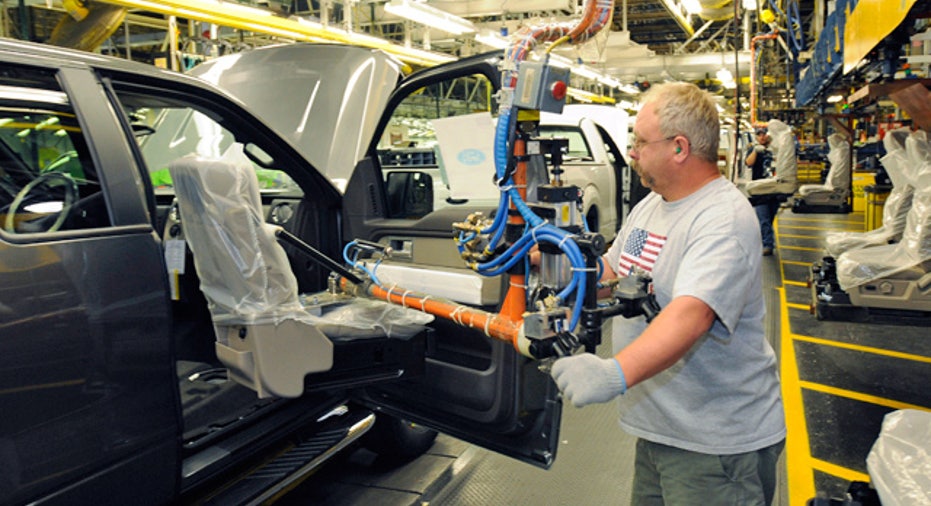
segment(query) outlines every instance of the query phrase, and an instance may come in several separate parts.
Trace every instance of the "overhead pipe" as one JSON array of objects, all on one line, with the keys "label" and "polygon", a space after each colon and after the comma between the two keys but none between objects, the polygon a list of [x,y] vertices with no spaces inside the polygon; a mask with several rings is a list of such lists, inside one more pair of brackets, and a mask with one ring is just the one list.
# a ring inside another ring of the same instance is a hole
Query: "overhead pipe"
[{"label": "overhead pipe", "polygon": [[750,58],[751,63],[750,74],[750,121],[752,125],[757,126],[757,99],[756,82],[757,84],[756,73],[757,66],[756,57],[756,42],[764,40],[769,40],[778,38],[778,28],[772,32],[756,36],[751,39],[750,50],[751,57]]},{"label": "overhead pipe", "polygon": [[[583,15],[579,22],[574,25],[566,23],[557,23],[524,27],[515,34],[514,41],[506,52],[506,56],[509,61],[516,64],[525,59],[538,43],[554,41],[548,51],[565,42],[573,44],[579,44],[585,42],[598,33],[607,25],[613,12],[614,0],[588,0],[583,8]],[[516,68],[511,82],[505,84],[512,87],[516,78]]]}]

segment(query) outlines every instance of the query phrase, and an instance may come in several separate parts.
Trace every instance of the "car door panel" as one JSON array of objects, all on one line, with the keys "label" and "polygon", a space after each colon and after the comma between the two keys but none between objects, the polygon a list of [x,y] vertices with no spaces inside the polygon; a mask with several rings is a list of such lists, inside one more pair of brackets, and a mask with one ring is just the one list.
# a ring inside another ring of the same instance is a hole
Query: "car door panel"
[{"label": "car door panel", "polygon": [[[31,66],[7,65],[5,77],[21,78],[4,88],[40,86],[60,95],[44,107],[76,120],[55,137],[57,145],[66,141],[77,149],[73,169],[82,175],[77,181],[80,197],[99,200],[98,205],[80,208],[81,220],[63,220],[60,227],[27,234],[5,226],[0,235],[0,326],[0,403],[6,410],[0,428],[0,504],[66,497],[69,502],[93,495],[90,490],[108,489],[110,502],[127,502],[142,496],[157,502],[166,502],[177,492],[178,422],[168,325],[170,318],[161,249],[151,227],[129,151],[93,73],[81,68],[47,69]],[[18,104],[13,95],[4,97],[6,108],[35,108],[35,104]],[[40,134],[22,135],[39,148],[47,148]],[[42,93],[20,95],[41,101]],[[133,481],[133,477],[145,474],[150,479]],[[151,462],[169,463],[152,469]],[[63,206],[62,214],[74,210]]]},{"label": "car door panel", "polygon": [[[491,340],[480,330],[438,318],[431,325],[434,331],[428,347],[423,377],[366,389],[357,395],[364,402],[386,413],[417,422],[535,465],[548,468],[555,456],[562,405],[556,387],[541,365],[518,354],[510,343]],[[470,212],[481,211],[487,216],[495,210],[489,207],[447,206],[433,211],[418,219],[392,219],[386,204],[388,196],[380,163],[378,153],[381,132],[391,124],[401,123],[390,117],[411,96],[431,96],[430,87],[455,92],[457,86],[440,84],[461,77],[486,76],[491,83],[496,83],[494,62],[485,57],[462,60],[456,65],[428,71],[404,81],[392,97],[366,158],[358,164],[348,185],[344,199],[345,222],[344,227],[347,239],[359,238],[382,243],[404,252],[399,258],[386,260],[394,265],[408,267],[429,295],[431,285],[447,282],[450,278],[466,280],[475,275],[463,262],[452,239],[452,222],[463,221]],[[496,292],[498,296],[477,295],[479,302],[487,302],[482,309],[494,311],[507,283],[498,278],[474,288],[479,294]],[[405,290],[410,288],[399,283],[391,290]],[[465,107],[466,114],[475,111],[470,107]],[[475,176],[492,178],[492,173]],[[448,291],[445,285],[437,291]]]}]

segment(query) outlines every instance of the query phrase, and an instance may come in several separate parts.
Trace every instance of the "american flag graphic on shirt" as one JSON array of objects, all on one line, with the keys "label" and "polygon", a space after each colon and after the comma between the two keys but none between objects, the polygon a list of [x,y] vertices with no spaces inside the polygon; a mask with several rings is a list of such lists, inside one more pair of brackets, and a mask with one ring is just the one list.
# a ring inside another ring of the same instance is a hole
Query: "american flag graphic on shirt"
[{"label": "american flag graphic on shirt", "polygon": [[633,267],[636,266],[647,272],[651,272],[657,258],[666,240],[665,236],[658,235],[636,227],[628,236],[620,256],[618,274],[625,275],[629,275],[632,271]]}]

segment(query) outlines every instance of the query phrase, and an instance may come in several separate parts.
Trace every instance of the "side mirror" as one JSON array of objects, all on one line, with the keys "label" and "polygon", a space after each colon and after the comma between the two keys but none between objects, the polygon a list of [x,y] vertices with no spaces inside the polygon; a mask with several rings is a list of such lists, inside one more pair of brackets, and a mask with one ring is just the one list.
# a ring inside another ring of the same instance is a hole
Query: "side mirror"
[{"label": "side mirror", "polygon": [[387,174],[386,194],[387,193],[389,217],[393,218],[412,219],[420,218],[433,211],[434,197],[432,176],[428,173],[417,171],[392,171]]}]

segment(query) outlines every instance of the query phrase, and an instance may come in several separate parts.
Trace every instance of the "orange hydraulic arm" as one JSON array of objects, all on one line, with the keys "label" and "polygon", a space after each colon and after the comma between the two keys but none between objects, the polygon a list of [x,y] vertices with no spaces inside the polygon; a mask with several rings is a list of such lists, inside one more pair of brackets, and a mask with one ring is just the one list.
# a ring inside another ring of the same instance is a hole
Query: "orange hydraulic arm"
[{"label": "orange hydraulic arm", "polygon": [[[372,283],[362,287],[368,296],[377,299],[384,300],[397,305],[418,310],[439,317],[453,321],[463,326],[483,331],[487,336],[495,339],[512,343],[515,348],[520,351],[521,322],[512,320],[501,315],[473,308],[447,300],[435,298],[426,294],[412,292],[408,290],[391,288],[385,289]],[[342,290],[351,293],[355,290],[349,281],[344,278],[340,280]]]}]

